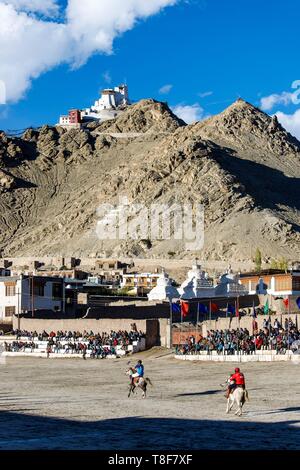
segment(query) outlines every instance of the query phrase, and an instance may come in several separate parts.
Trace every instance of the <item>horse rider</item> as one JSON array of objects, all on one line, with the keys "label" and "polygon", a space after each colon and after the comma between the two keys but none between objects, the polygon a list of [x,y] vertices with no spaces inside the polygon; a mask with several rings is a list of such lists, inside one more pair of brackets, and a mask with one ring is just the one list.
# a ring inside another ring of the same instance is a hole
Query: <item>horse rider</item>
[{"label": "horse rider", "polygon": [[229,398],[230,393],[237,387],[239,387],[243,388],[244,391],[245,389],[245,379],[244,374],[239,370],[241,369],[237,367],[236,369],[235,367],[235,373],[231,375],[229,379],[229,383],[226,394],[226,398]]},{"label": "horse rider", "polygon": [[143,365],[141,360],[138,360],[137,365],[136,363],[135,370],[136,371],[133,375],[132,373],[132,385],[135,381],[136,378],[136,384],[139,380],[139,378],[144,376],[144,365]]}]

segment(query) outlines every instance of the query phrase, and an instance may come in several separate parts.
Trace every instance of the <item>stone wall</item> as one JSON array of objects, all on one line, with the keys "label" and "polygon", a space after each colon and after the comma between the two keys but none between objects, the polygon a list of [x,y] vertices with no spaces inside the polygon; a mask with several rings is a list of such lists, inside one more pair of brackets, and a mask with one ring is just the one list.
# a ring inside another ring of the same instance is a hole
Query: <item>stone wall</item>
[{"label": "stone wall", "polygon": [[[163,318],[159,319],[147,319],[117,318],[85,319],[46,319],[20,318],[20,328],[21,330],[42,332],[44,330],[49,333],[52,331],[64,330],[62,331],[76,331],[83,332],[84,330],[98,333],[122,330],[131,331],[133,322],[136,326],[136,329],[146,333],[146,347],[149,348],[153,346],[167,346],[167,332],[168,320]],[[18,324],[18,318],[14,316],[13,323],[13,328],[17,330]]]},{"label": "stone wall", "polygon": [[299,355],[295,355],[291,352],[284,354],[276,354],[276,351],[258,351],[263,354],[243,355],[240,354],[236,355],[222,355],[214,354],[204,355],[200,354],[190,355],[174,355],[175,359],[189,361],[200,361],[227,362],[266,362],[291,361],[297,364],[300,364],[300,359]]}]

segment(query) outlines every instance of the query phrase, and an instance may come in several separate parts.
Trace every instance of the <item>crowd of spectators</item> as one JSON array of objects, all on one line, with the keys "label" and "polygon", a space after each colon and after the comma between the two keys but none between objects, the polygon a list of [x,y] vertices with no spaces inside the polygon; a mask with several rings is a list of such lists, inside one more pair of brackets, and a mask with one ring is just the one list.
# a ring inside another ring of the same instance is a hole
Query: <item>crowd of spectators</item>
[{"label": "crowd of spectators", "polygon": [[54,353],[81,353],[85,359],[88,352],[91,358],[104,358],[109,355],[117,355],[117,347],[127,351],[129,345],[132,345],[134,341],[139,341],[146,336],[144,333],[136,330],[124,331],[123,330],[115,331],[111,330],[110,333],[97,333],[84,331],[83,333],[73,331],[60,331],[56,332],[52,331],[48,334],[45,330],[41,333],[17,330],[12,333],[17,337],[12,343],[4,342],[5,351],[18,352],[23,352],[29,349],[33,352],[38,350],[40,342],[45,342],[47,354]]},{"label": "crowd of spectators", "polygon": [[207,332],[207,337],[201,337],[196,341],[195,336],[189,336],[184,344],[176,346],[176,354],[196,354],[202,351],[210,352],[215,351],[219,354],[231,355],[239,353],[242,354],[254,354],[258,350],[274,350],[278,354],[285,354],[288,349],[295,353],[300,352],[300,332],[297,325],[287,318],[283,326],[277,319],[272,326],[270,319],[264,321],[262,329],[258,330],[254,330],[251,334],[247,328],[230,329],[222,330],[211,330]]}]

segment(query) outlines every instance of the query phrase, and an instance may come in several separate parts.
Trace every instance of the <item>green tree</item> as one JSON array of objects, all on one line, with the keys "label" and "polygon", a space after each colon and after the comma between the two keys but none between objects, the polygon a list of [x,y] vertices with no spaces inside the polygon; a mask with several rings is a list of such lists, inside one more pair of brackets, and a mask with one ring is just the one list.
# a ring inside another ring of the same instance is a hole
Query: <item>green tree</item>
[{"label": "green tree", "polygon": [[271,269],[278,269],[286,271],[288,270],[288,262],[286,258],[282,257],[282,258],[278,260],[274,259],[272,259],[271,264]]},{"label": "green tree", "polygon": [[260,250],[258,249],[260,248],[256,248],[255,256],[254,261],[255,263],[256,271],[259,272],[261,271],[262,263],[262,255]]},{"label": "green tree", "polygon": [[286,259],[282,257],[279,261],[278,263],[279,269],[286,271],[288,270],[288,263],[287,259]]},{"label": "green tree", "polygon": [[272,259],[270,267],[272,268],[270,269],[278,269],[278,262],[274,259]]}]

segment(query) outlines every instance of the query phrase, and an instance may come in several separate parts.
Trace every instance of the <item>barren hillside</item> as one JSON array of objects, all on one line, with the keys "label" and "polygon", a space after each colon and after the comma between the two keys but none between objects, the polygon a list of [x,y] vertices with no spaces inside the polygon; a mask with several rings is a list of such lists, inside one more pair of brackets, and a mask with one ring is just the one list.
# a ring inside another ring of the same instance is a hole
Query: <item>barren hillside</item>
[{"label": "barren hillside", "polygon": [[[142,100],[116,119],[97,125],[90,125],[88,131],[70,130],[45,126],[38,131],[28,129],[21,138],[11,138],[0,132],[0,245],[3,255],[49,255],[60,254],[81,256],[108,255],[151,257],[190,257],[196,255],[213,260],[248,260],[252,258],[256,248],[260,248],[265,258],[284,256],[290,259],[300,259],[300,144],[281,127],[278,122],[242,100],[237,101],[222,113],[203,122],[187,126],[173,114],[166,105],[152,100]],[[126,196],[129,202],[151,204],[179,202],[205,205],[205,243],[202,252],[188,253],[182,240],[153,240],[103,241],[98,239],[96,229],[99,216],[96,209],[103,203],[117,204],[121,196]]]}]

